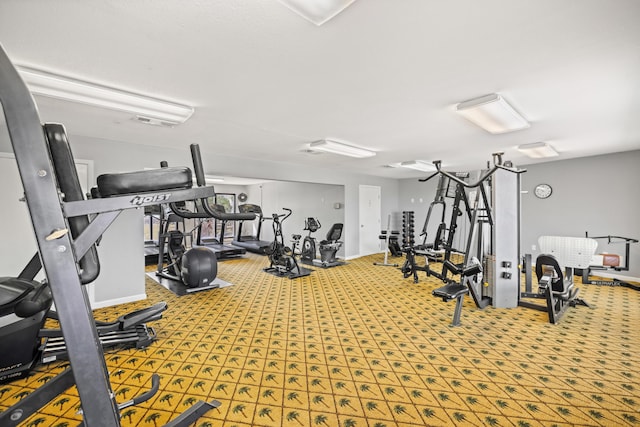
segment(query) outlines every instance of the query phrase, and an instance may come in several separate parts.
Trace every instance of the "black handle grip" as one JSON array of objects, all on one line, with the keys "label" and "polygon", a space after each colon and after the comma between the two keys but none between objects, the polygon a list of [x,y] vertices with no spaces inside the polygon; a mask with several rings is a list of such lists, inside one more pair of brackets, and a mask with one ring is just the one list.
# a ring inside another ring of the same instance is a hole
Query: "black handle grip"
[{"label": "black handle grip", "polygon": [[140,403],[144,402],[148,400],[156,394],[159,389],[160,382],[160,378],[158,374],[152,374],[152,385],[150,390],[132,399],[133,405],[136,405]]},{"label": "black handle grip", "polygon": [[196,175],[196,181],[198,186],[202,187],[206,185],[205,177],[201,155],[200,150],[198,144],[191,144],[190,146],[192,157],[195,175]]}]

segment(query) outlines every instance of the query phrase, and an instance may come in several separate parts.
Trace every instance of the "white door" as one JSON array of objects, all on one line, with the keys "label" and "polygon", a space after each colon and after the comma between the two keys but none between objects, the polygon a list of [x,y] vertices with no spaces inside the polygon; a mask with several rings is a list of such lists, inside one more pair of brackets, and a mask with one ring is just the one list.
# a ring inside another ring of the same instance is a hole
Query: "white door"
[{"label": "white door", "polygon": [[359,222],[360,226],[359,235],[359,256],[369,255],[380,252],[379,239],[378,237],[381,230],[381,189],[379,186],[359,185]]}]

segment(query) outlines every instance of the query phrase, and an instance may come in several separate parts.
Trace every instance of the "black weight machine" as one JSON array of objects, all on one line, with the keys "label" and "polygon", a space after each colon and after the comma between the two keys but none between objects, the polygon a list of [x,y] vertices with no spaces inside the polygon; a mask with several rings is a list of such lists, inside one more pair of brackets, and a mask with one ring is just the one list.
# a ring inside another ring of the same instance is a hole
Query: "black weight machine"
[{"label": "black weight machine", "polygon": [[[448,191],[450,182],[449,177],[442,175],[440,176],[434,200],[430,205],[421,234],[423,239],[421,244],[416,244],[414,236],[414,215],[413,211],[403,212],[403,244],[402,249],[406,256],[406,260],[401,269],[405,278],[413,276],[414,283],[418,283],[418,271],[424,271],[428,277],[432,275],[444,281],[450,269],[444,267],[444,262],[451,262],[453,253],[461,253],[462,250],[454,246],[460,219],[466,212],[466,220],[471,222],[472,212],[465,185],[464,179],[468,177],[468,173],[452,173],[460,182],[456,182],[454,200],[452,204],[450,221],[448,227],[444,220],[446,212],[446,203],[444,199]],[[436,231],[433,243],[427,242],[428,235],[427,231],[433,207],[439,205],[443,206],[440,221]],[[425,265],[417,265],[416,256],[425,256]],[[443,266],[439,272],[435,270],[430,263],[439,263]],[[437,172],[428,178],[418,180],[424,182],[436,176]]]},{"label": "black weight machine", "polygon": [[[557,324],[569,307],[582,306],[590,307],[588,303],[577,297],[579,290],[575,285],[573,278],[575,270],[588,266],[597,246],[595,240],[588,238],[565,237],[555,236],[541,236],[538,240],[538,244],[542,253],[536,258],[535,269],[532,264],[531,254],[527,254],[523,257],[522,268],[525,274],[525,291],[521,292],[519,299],[519,306],[546,312],[550,323]],[[534,293],[532,283],[532,270],[535,270],[538,289]],[[534,303],[531,299],[541,299],[545,301],[545,305]]]},{"label": "black weight machine", "polygon": [[282,228],[282,223],[291,216],[292,210],[284,207],[285,214],[272,213],[272,223],[274,239],[266,250],[266,254],[269,258],[270,264],[264,271],[279,277],[285,277],[292,279],[307,276],[313,271],[300,266],[295,257],[296,246],[300,240],[301,235],[294,235],[293,239],[294,247],[288,247],[284,242],[284,238]]},{"label": "black weight machine", "polygon": [[[32,96],[4,50],[0,46],[0,97],[6,125],[20,175],[41,263],[51,295],[55,300],[59,323],[66,343],[66,351],[70,367],[0,414],[0,426],[16,426],[48,402],[75,384],[81,402],[84,424],[93,427],[111,427],[120,425],[120,409],[151,398],[158,389],[159,376],[154,374],[151,391],[135,398],[131,401],[118,404],[111,386],[97,327],[89,306],[82,275],[97,276],[97,252],[94,245],[123,210],[148,206],[166,202],[207,198],[214,195],[213,188],[205,187],[193,188],[190,168],[176,168],[101,175],[97,180],[99,198],[86,199],[67,194],[70,187],[81,193],[72,155],[63,125],[45,125],[44,132]],[[199,401],[167,426],[188,426],[209,410],[220,405],[217,401],[207,402]],[[201,158],[194,156],[194,164],[199,185],[204,185]]]},{"label": "black weight machine", "polygon": [[[436,260],[439,258],[438,254],[445,245],[444,234],[447,230],[447,226],[445,222],[446,208],[446,203],[445,198],[449,189],[449,180],[445,175],[440,175],[439,177],[434,200],[430,203],[423,227],[420,236],[424,237],[420,246],[420,250],[425,251],[429,251],[430,258]],[[440,220],[433,243],[427,242],[428,234],[428,227],[434,207],[441,206],[441,211]],[[458,203],[454,203],[455,208],[453,213],[457,216],[459,215],[459,200]],[[453,217],[450,223],[454,226],[448,228],[455,233],[456,224]],[[447,246],[451,249],[451,243]],[[422,182],[423,180],[418,180]]]},{"label": "black weight machine", "polygon": [[602,278],[593,279],[591,276],[592,271],[602,271],[604,272],[613,271],[617,272],[629,270],[630,248],[631,244],[638,243],[638,239],[626,237],[609,235],[605,236],[589,237],[587,231],[584,236],[597,240],[606,240],[608,244],[625,244],[624,265],[620,265],[619,255],[605,253],[595,255],[602,257],[601,265],[591,265],[581,270],[582,284],[589,284],[609,286],[618,286],[625,287],[636,290],[640,290],[640,285],[627,282],[614,277],[610,279]]},{"label": "black weight machine", "polygon": [[[433,161],[437,171],[424,181],[439,175],[443,175],[457,184],[456,193],[458,199],[454,207],[464,200],[467,205],[469,217],[469,229],[462,263],[456,264],[445,257],[442,273],[438,277],[446,284],[442,287],[434,290],[432,294],[446,302],[455,299],[456,305],[451,326],[459,326],[463,299],[470,292],[476,305],[480,310],[490,305],[502,308],[517,307],[520,289],[519,244],[520,174],[526,171],[514,168],[509,161],[503,164],[502,153],[493,153],[493,167],[482,172],[476,182],[467,183],[455,174],[446,172],[442,170],[440,161]],[[466,195],[467,188],[476,194],[471,203]],[[449,279],[448,273],[459,276],[459,280]],[[449,239],[448,244],[453,242]]]}]

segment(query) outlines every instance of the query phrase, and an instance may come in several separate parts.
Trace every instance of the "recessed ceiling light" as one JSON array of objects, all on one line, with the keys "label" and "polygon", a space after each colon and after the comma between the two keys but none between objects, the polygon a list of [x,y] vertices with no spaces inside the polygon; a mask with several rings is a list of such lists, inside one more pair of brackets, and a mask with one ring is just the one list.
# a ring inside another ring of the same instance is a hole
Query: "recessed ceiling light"
[{"label": "recessed ceiling light", "polygon": [[502,96],[494,93],[462,102],[456,105],[456,111],[468,120],[487,131],[493,134],[499,134],[518,130],[526,128],[530,126],[526,119],[519,114]]},{"label": "recessed ceiling light", "polygon": [[435,166],[431,163],[426,162],[421,160],[413,160],[409,161],[401,162],[400,167],[412,169],[425,172],[429,172],[436,171]]},{"label": "recessed ceiling light", "polygon": [[517,148],[519,151],[531,158],[542,158],[555,157],[559,155],[559,154],[552,146],[545,142],[535,142],[537,143],[532,143],[520,145]]},{"label": "recessed ceiling light", "polygon": [[189,106],[179,104],[118,89],[54,74],[32,68],[18,66],[16,67],[32,94],[85,104],[98,107],[131,113],[135,116],[135,120],[145,123],[154,124],[173,125],[184,123],[194,112],[194,108]]},{"label": "recessed ceiling light", "polygon": [[331,19],[341,12],[356,0],[278,0],[283,4],[296,13],[318,26],[323,24]]},{"label": "recessed ceiling light", "polygon": [[376,155],[375,151],[370,150],[331,140],[326,139],[318,141],[309,144],[309,148],[312,150],[320,151],[352,157],[361,158],[371,157]]}]

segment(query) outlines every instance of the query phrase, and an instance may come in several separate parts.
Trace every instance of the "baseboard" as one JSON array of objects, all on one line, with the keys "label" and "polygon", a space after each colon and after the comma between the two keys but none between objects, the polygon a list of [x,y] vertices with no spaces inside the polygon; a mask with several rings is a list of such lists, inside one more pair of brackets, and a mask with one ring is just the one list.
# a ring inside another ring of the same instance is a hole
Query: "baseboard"
[{"label": "baseboard", "polygon": [[640,282],[640,278],[636,277],[628,276],[621,275],[616,273],[607,272],[599,270],[592,270],[591,272],[591,276],[599,276],[601,277],[613,279],[614,278],[623,281],[625,281]]},{"label": "baseboard", "polygon": [[345,256],[343,259],[347,260],[351,260],[363,257],[364,256],[375,255],[379,255],[377,254],[384,256],[384,251],[380,251],[382,252],[378,252],[364,255],[358,254],[349,256]]},{"label": "baseboard", "polygon": [[142,300],[147,299],[146,293],[141,294],[133,295],[125,297],[102,301],[97,301],[92,304],[92,308],[93,310],[127,303],[134,302]]}]

